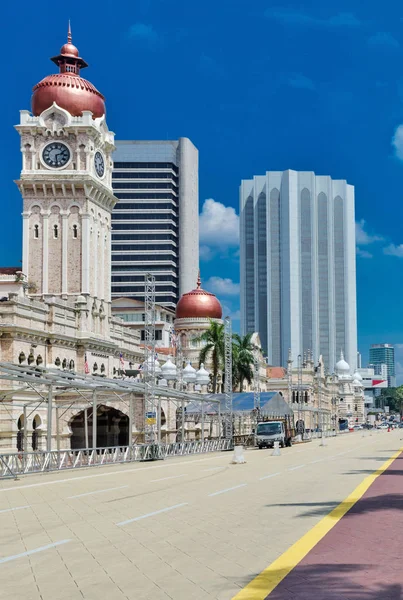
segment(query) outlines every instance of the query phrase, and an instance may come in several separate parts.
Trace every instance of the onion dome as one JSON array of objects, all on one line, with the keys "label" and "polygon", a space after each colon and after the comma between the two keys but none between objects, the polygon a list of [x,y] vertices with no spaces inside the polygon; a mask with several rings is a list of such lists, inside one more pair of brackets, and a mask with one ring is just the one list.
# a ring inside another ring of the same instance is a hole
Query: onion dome
[{"label": "onion dome", "polygon": [[200,274],[199,272],[197,283],[197,288],[189,292],[182,295],[176,307],[176,319],[189,318],[203,318],[222,319],[222,308],[220,303],[215,295],[202,289],[201,286]]},{"label": "onion dome", "polygon": [[188,384],[190,383],[194,383],[196,380],[196,371],[192,366],[190,360],[187,365],[183,370],[183,381]]},{"label": "onion dome", "polygon": [[172,362],[170,358],[168,358],[168,360],[162,365],[161,370],[163,378],[167,380],[168,381],[172,380],[176,380],[177,376],[177,369],[176,365]]},{"label": "onion dome", "polygon": [[358,370],[354,373],[353,377],[355,381],[362,382],[363,380],[362,376],[361,375],[358,371]]},{"label": "onion dome", "polygon": [[204,364],[202,363],[201,362],[200,368],[196,373],[196,383],[200,385],[208,385],[210,382],[210,377],[208,371],[204,368]]},{"label": "onion dome", "polygon": [[339,375],[349,375],[350,373],[350,367],[348,363],[344,360],[344,356],[342,350],[341,352],[340,359],[336,364],[336,373]]},{"label": "onion dome", "polygon": [[88,81],[80,76],[80,69],[88,66],[85,60],[80,57],[78,49],[71,43],[72,37],[69,23],[67,43],[62,46],[60,54],[50,59],[60,68],[59,73],[50,75],[46,77],[34,86],[31,103],[33,116],[38,116],[45,110],[51,107],[54,102],[60,107],[66,110],[73,116],[82,116],[82,111],[91,111],[94,118],[102,117],[106,112],[105,107],[104,96]]},{"label": "onion dome", "polygon": [[[143,363],[142,370],[145,371],[152,371],[154,367],[154,371],[155,375],[160,375],[162,370],[159,363],[157,359],[151,356]],[[153,364],[154,362],[154,366],[153,368]]]}]

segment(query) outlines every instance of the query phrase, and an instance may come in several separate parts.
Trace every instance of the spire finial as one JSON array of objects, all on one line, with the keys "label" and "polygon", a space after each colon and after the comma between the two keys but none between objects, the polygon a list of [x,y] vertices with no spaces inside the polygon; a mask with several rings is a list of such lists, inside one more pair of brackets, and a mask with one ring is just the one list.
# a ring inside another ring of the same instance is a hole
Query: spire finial
[{"label": "spire finial", "polygon": [[197,289],[200,289],[201,288],[201,284],[200,269],[198,271],[197,285]]},{"label": "spire finial", "polygon": [[71,44],[72,40],[71,28],[70,19],[68,21],[68,30],[67,39],[67,43]]},{"label": "spire finial", "polygon": [[344,360],[344,356],[342,348],[340,354],[340,359],[343,360]]}]

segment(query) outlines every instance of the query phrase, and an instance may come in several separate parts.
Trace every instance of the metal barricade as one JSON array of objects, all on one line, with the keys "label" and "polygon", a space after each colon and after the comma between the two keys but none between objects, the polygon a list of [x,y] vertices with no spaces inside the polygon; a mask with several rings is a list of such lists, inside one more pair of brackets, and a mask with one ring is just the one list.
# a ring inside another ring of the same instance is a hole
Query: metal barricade
[{"label": "metal barricade", "polygon": [[51,451],[21,452],[5,454],[0,454],[0,479],[15,477],[19,475],[44,472],[48,472],[114,464],[118,464],[137,461],[159,460],[171,457],[221,451],[230,449],[232,440],[222,439],[211,440],[178,442],[167,444],[141,444],[129,446],[121,446],[104,448]]}]

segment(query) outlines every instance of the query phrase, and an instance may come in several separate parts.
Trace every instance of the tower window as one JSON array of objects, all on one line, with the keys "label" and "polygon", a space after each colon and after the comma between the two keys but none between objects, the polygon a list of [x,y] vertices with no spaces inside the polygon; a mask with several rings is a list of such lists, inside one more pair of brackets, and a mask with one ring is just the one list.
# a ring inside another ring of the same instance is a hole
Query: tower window
[{"label": "tower window", "polygon": [[58,239],[59,235],[59,229],[57,224],[56,223],[53,227],[53,229],[54,239]]},{"label": "tower window", "polygon": [[75,223],[73,226],[73,238],[76,239],[78,238],[78,227]]},{"label": "tower window", "polygon": [[34,226],[34,238],[37,239],[39,238],[39,226],[40,225],[36,224]]}]

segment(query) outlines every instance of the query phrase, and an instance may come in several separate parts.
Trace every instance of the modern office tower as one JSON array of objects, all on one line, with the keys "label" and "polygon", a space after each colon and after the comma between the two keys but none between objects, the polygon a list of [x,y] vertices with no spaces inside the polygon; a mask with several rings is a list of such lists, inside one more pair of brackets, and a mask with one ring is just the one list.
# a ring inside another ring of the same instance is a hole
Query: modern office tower
[{"label": "modern office tower", "polygon": [[396,387],[395,368],[395,357],[394,346],[390,344],[374,344],[370,346],[369,355],[369,364],[375,368],[375,372],[377,373],[379,369],[379,365],[386,365],[388,384],[389,387]]},{"label": "modern office tower", "polygon": [[112,297],[126,297],[144,299],[144,274],[149,271],[156,276],[156,302],[163,306],[174,308],[180,296],[196,287],[199,262],[198,197],[198,151],[188,138],[181,138],[176,141],[115,141],[116,150],[113,156],[114,164],[112,182],[114,194],[119,200],[112,213]]},{"label": "modern office tower", "polygon": [[342,350],[352,369],[356,367],[357,349],[355,232],[354,211],[354,187],[341,180],[333,180],[328,176],[317,176],[312,172],[299,172],[288,170],[283,172],[273,171],[249,180],[243,180],[240,187],[241,269],[241,328],[243,333],[259,331],[263,349],[267,352],[269,364],[286,366],[289,348],[295,361],[310,349],[316,361],[322,354],[326,369],[332,373]]}]

